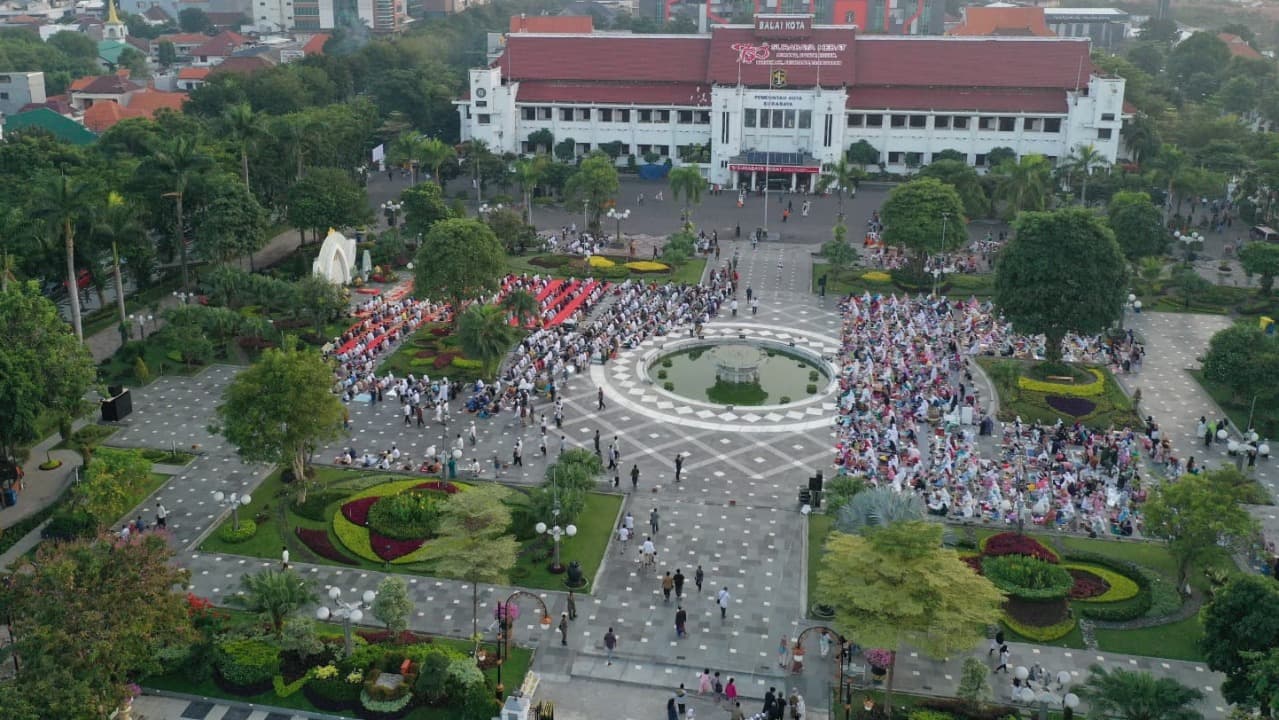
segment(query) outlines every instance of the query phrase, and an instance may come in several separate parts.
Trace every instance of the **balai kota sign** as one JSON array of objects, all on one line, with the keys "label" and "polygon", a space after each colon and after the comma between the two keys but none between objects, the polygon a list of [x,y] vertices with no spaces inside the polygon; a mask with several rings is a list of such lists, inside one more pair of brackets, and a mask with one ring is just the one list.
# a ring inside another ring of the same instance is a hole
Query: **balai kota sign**
[{"label": "balai kota sign", "polygon": [[811,34],[812,26],[812,15],[755,15],[755,33],[756,37],[783,38],[806,37]]}]

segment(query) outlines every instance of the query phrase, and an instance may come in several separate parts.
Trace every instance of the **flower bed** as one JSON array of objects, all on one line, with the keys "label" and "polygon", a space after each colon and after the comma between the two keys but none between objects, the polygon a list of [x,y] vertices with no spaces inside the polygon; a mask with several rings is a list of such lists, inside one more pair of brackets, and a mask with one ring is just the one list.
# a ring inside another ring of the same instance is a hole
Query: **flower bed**
[{"label": "flower bed", "polygon": [[1056,395],[1050,395],[1045,398],[1046,404],[1052,408],[1073,417],[1082,417],[1091,413],[1098,407],[1094,401],[1079,397],[1067,397]]},{"label": "flower bed", "polygon": [[626,268],[635,273],[660,273],[669,271],[670,267],[664,263],[652,261],[633,261],[625,264]]},{"label": "flower bed", "polygon": [[1004,605],[1005,616],[1024,626],[1047,626],[1058,623],[1071,616],[1070,606],[1067,600],[1063,599],[1044,601],[1028,601],[1015,598],[1010,598]]},{"label": "flower bed", "polygon": [[453,494],[461,491],[468,487],[463,484],[437,480],[429,481],[411,479],[382,483],[353,494],[332,517],[333,532],[346,550],[360,558],[375,563],[390,562],[396,564],[420,562],[429,554],[426,546],[427,537],[389,537],[384,526],[374,529],[369,528],[371,508],[382,500],[408,492],[424,492],[429,491]]},{"label": "flower bed", "polygon": [[982,560],[983,574],[1000,589],[1017,598],[1037,601],[1065,598],[1074,584],[1074,580],[1064,568],[1029,556],[1019,555],[1006,555],[995,557],[987,557]]},{"label": "flower bed", "polygon": [[1077,621],[1074,617],[1070,617],[1056,624],[1044,626],[1023,625],[1010,617],[1006,616],[1003,621],[1010,630],[1033,642],[1051,642],[1066,636],[1075,628]]},{"label": "flower bed", "polygon": [[979,546],[982,554],[986,556],[995,557],[1010,555],[1021,555],[1036,558],[1055,565],[1060,559],[1058,554],[1038,541],[1031,537],[1010,532],[1006,532],[990,536],[981,541]]},{"label": "flower bed", "polygon": [[363,527],[367,526],[369,513],[373,505],[377,503],[382,497],[377,496],[356,499],[342,505],[341,510],[341,514],[351,522],[356,525]]},{"label": "flower bed", "polygon": [[422,547],[426,540],[422,538],[416,539],[397,539],[384,536],[370,529],[368,533],[370,544],[374,553],[381,559],[387,561],[392,561],[410,554]]},{"label": "flower bed", "polygon": [[332,561],[348,565],[355,565],[357,562],[347,556],[334,546],[326,531],[299,527],[295,527],[295,533],[307,548],[319,556]]},{"label": "flower bed", "polygon": [[1111,568],[1090,564],[1068,563],[1063,565],[1073,574],[1078,571],[1086,572],[1098,578],[1105,583],[1106,589],[1101,593],[1091,596],[1074,598],[1092,603],[1111,603],[1129,600],[1137,596],[1140,589],[1137,583],[1127,576]]},{"label": "flower bed", "polygon": [[1106,580],[1089,570],[1077,568],[1065,568],[1075,582],[1069,592],[1069,598],[1076,600],[1080,600],[1102,596],[1110,587]]},{"label": "flower bed", "polygon": [[1042,381],[1023,376],[1018,379],[1018,387],[1024,390],[1052,395],[1075,397],[1091,397],[1103,395],[1105,387],[1105,374],[1098,368],[1086,368],[1087,372],[1094,376],[1095,381],[1084,384],[1070,384]]}]

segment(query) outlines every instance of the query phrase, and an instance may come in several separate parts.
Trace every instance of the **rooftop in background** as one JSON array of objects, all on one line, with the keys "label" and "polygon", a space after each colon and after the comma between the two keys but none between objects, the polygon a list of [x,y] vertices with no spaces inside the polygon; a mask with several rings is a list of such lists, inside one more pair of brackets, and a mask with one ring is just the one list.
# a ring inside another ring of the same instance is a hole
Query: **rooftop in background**
[{"label": "rooftop in background", "polygon": [[956,36],[1033,36],[1050,37],[1056,35],[1046,26],[1044,8],[996,4],[987,6],[970,6],[962,8],[963,22],[947,34]]},{"label": "rooftop in background", "polygon": [[18,113],[4,118],[4,129],[6,134],[12,133],[28,128],[38,128],[48,131],[56,137],[73,145],[87,145],[96,141],[96,135],[79,123],[48,108],[40,108]]},{"label": "rooftop in background", "polygon": [[1217,37],[1226,44],[1230,51],[1232,56],[1250,59],[1263,59],[1263,55],[1250,46],[1244,39],[1237,35],[1223,32],[1224,33],[1218,33]]},{"label": "rooftop in background", "polygon": [[510,17],[509,33],[541,33],[589,34],[594,31],[592,16],[559,15],[553,16],[533,15],[535,16],[519,15]]},{"label": "rooftop in background", "polygon": [[1127,11],[1117,8],[1083,7],[1045,7],[1044,11],[1045,15],[1050,21],[1056,18],[1065,17],[1079,17],[1088,16],[1096,18],[1112,18],[1116,20],[1126,20],[1130,15]]}]

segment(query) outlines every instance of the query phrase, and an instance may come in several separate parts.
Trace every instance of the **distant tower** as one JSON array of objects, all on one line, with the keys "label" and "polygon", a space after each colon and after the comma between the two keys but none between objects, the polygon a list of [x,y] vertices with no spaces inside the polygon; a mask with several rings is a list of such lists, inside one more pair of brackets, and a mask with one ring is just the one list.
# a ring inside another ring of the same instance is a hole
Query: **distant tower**
[{"label": "distant tower", "polygon": [[1161,20],[1172,20],[1171,5],[1171,0],[1157,0],[1154,16],[1154,19]]},{"label": "distant tower", "polygon": [[106,22],[104,24],[103,36],[105,40],[111,40],[124,41],[128,35],[127,26],[118,17],[114,0],[107,0],[108,8],[108,14]]}]

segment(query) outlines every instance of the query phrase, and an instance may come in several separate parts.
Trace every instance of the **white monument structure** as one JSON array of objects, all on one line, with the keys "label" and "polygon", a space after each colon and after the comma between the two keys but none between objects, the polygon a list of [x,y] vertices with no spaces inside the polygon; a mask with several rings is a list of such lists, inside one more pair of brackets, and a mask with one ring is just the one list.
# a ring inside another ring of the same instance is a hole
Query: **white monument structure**
[{"label": "white monument structure", "polygon": [[330,228],[321,248],[320,252],[313,264],[313,273],[330,281],[342,285],[347,285],[353,280],[356,260],[356,243],[354,239],[349,239],[334,229]]}]

